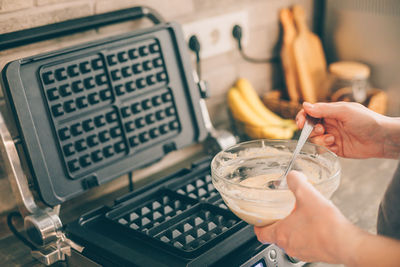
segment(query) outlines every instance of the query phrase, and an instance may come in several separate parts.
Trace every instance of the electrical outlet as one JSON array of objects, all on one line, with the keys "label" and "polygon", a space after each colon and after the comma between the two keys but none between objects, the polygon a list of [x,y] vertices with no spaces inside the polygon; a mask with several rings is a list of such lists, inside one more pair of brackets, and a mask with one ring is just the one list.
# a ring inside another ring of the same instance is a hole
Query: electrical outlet
[{"label": "electrical outlet", "polygon": [[239,11],[241,12],[236,12],[214,17],[210,17],[200,20],[188,23],[183,25],[184,36],[187,43],[189,39],[192,35],[196,35],[199,40],[201,48],[200,53],[200,58],[206,58],[227,52],[233,49],[237,49],[237,42],[232,35],[232,28],[237,24],[241,26],[243,30],[242,45],[244,48],[247,44],[248,22],[248,15],[247,11]]}]

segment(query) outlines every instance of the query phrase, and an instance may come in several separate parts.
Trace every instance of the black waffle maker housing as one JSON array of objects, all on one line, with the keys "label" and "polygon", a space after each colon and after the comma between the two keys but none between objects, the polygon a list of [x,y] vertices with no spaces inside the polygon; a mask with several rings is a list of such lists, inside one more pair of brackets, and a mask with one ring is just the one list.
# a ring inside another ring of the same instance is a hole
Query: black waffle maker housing
[{"label": "black waffle maker housing", "polygon": [[40,190],[40,194],[44,202],[52,206],[62,203],[93,187],[104,183],[138,168],[143,167],[162,158],[166,153],[203,140],[207,134],[199,106],[200,92],[193,79],[187,48],[179,25],[175,23],[164,23],[155,26],[106,39],[13,61],[7,64],[2,72],[3,86],[15,117],[32,172]]}]

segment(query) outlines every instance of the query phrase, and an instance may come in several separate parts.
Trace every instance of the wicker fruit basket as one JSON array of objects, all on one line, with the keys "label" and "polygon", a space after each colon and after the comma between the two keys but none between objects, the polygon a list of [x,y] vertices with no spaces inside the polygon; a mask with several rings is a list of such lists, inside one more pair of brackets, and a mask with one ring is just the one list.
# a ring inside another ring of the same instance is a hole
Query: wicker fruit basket
[{"label": "wicker fruit basket", "polygon": [[272,111],[276,113],[282,117],[286,119],[295,119],[296,115],[301,109],[302,107],[300,103],[295,102],[291,102],[287,100],[282,99],[280,91],[271,91],[264,94],[263,99],[262,98],[264,104]]},{"label": "wicker fruit basket", "polygon": [[[284,118],[291,119],[295,119],[297,113],[302,109],[302,104],[295,102],[291,102],[287,100],[282,99],[280,91],[271,91],[264,94],[263,99],[263,103],[272,111]],[[367,94],[367,98],[363,105],[376,112],[382,114],[386,114],[387,108],[387,100],[388,102],[387,94],[383,90],[377,89],[370,89]],[[336,91],[330,98],[330,102],[344,101],[348,102],[351,101],[351,90],[346,88]]]}]

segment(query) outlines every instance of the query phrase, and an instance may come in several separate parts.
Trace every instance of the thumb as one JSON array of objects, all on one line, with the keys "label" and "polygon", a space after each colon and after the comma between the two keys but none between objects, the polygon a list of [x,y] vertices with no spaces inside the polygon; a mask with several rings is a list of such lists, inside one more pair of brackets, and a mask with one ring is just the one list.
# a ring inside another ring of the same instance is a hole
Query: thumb
[{"label": "thumb", "polygon": [[303,173],[296,171],[290,171],[287,177],[287,181],[289,189],[292,191],[296,199],[296,207],[300,207],[301,206],[307,202],[313,201],[315,198],[319,198],[320,197],[320,193],[308,182],[306,177]]},{"label": "thumb", "polygon": [[331,103],[318,103],[312,104],[307,102],[303,102],[303,107],[306,113],[313,117],[318,118],[330,118],[334,119],[342,117],[348,112],[347,108],[345,107],[343,103],[339,102]]},{"label": "thumb", "polygon": [[274,224],[262,227],[260,227],[254,226],[254,232],[256,235],[259,242],[265,244],[269,244],[276,243],[276,223],[272,223]]}]

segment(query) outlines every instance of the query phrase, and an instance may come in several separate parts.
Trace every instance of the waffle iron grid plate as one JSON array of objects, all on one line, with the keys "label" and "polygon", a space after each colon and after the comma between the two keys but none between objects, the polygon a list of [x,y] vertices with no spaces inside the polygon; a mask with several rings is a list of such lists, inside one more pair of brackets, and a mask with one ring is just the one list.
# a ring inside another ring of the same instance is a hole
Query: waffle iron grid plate
[{"label": "waffle iron grid plate", "polygon": [[[234,215],[227,207],[213,185],[209,172],[209,162],[205,161],[197,167],[193,168],[186,172],[171,175],[162,179],[160,184],[156,185],[151,184],[146,187],[128,194],[117,200],[113,207],[101,207],[84,215],[79,220],[67,226],[67,233],[90,250],[94,249],[97,255],[104,255],[96,260],[103,262],[111,262],[116,265],[133,264],[158,266],[166,259],[171,264],[175,260],[174,266],[199,266],[208,265],[220,259],[224,254],[232,251],[254,237],[252,227]],[[150,256],[157,251],[157,255],[154,259]],[[115,244],[110,247],[111,242]],[[131,254],[136,256],[130,258]]]},{"label": "waffle iron grid plate", "polygon": [[68,200],[94,186],[102,184],[130,171],[152,163],[162,158],[166,153],[203,140],[207,136],[199,105],[200,93],[193,79],[186,46],[179,25],[175,23],[166,23],[107,39],[10,62],[2,71],[2,82],[22,137],[25,152],[28,156],[30,166],[38,185],[42,199],[49,205],[56,205]]}]

